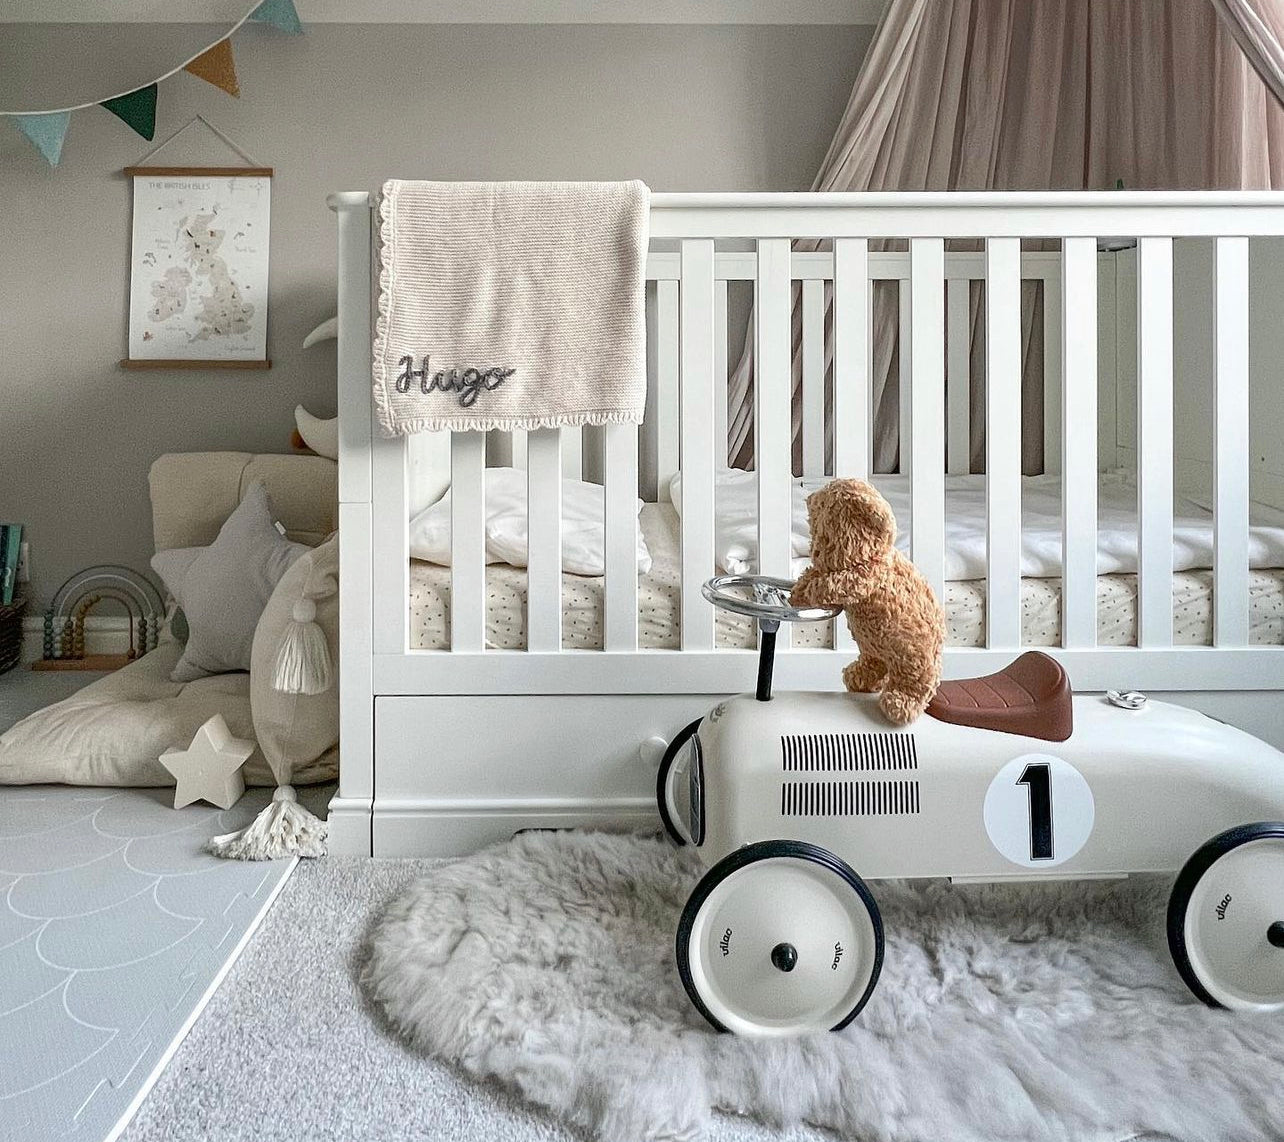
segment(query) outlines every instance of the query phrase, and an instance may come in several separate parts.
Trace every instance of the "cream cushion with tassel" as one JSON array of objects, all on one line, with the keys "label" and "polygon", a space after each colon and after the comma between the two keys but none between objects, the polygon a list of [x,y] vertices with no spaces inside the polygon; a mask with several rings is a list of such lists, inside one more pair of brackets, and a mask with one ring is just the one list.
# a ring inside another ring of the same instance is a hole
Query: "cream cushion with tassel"
[{"label": "cream cushion with tassel", "polygon": [[295,801],[292,778],[303,770],[336,765],[339,724],[338,685],[338,533],[298,559],[280,580],[256,628],[251,652],[250,697],[255,736],[279,784],[272,803],[242,832],[214,838],[210,846],[216,855],[245,859],[277,859],[291,855],[323,856],[326,826]]}]

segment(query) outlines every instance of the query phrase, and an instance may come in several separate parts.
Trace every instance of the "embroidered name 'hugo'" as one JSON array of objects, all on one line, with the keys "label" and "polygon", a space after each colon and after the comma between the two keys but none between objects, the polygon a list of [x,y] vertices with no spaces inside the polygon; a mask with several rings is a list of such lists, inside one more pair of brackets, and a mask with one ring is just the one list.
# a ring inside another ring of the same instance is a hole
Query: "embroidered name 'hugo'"
[{"label": "embroidered name 'hugo'", "polygon": [[459,405],[464,408],[472,407],[482,391],[493,391],[516,372],[516,368],[494,366],[483,370],[473,367],[448,369],[433,371],[430,355],[424,356],[422,368],[414,369],[414,356],[407,355],[399,358],[400,371],[396,379],[396,390],[403,394],[409,391],[412,383],[417,380],[424,396],[435,391],[458,393]]}]

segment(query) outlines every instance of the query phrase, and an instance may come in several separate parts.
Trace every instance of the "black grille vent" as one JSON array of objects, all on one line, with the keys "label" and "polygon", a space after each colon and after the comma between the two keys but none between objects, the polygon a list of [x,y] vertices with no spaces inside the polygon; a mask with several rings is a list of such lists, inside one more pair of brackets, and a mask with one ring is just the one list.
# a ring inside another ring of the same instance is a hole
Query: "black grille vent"
[{"label": "black grille vent", "polygon": [[781,740],[783,770],[787,772],[862,771],[885,771],[914,770],[918,768],[914,735],[904,733],[865,733],[854,734],[782,735]]},{"label": "black grille vent", "polygon": [[878,781],[782,782],[781,814],[787,817],[892,816],[917,814],[920,810],[919,782],[915,780]]}]

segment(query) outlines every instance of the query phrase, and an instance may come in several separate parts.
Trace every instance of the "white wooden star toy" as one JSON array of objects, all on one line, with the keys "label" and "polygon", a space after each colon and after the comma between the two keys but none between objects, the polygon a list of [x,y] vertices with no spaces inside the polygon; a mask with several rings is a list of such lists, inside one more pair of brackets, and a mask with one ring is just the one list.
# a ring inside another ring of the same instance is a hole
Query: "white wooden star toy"
[{"label": "white wooden star toy", "polygon": [[241,768],[257,746],[253,740],[232,737],[223,715],[216,714],[201,726],[187,749],[171,749],[162,754],[159,760],[176,779],[174,808],[179,809],[202,799],[224,810],[232,807],[243,794],[245,786]]}]

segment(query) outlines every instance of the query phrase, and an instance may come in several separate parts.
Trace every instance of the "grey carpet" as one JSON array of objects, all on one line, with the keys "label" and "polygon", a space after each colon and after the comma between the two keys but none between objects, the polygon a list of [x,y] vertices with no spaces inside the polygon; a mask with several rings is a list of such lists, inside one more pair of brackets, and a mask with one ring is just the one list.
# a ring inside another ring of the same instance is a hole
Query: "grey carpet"
[{"label": "grey carpet", "polygon": [[[474,1081],[401,1045],[366,1007],[354,979],[370,918],[410,883],[434,867],[434,862],[330,859],[300,863],[265,920],[123,1136],[121,1142],[328,1142],[466,1142],[583,1142],[583,1136],[565,1130],[545,1114],[527,1109],[498,1087]],[[712,1142],[832,1142],[833,1137],[803,1129],[784,1134],[745,1120],[719,1118],[708,1135]]]},{"label": "grey carpet", "polygon": [[[409,1042],[480,1077],[497,1077],[531,1101],[607,1142],[704,1139],[714,1109],[728,1110],[784,1127],[806,1121],[852,1138],[915,1142],[1102,1142],[1150,1131],[1189,1141],[1278,1142],[1284,1132],[1284,1023],[1277,1014],[1212,1011],[1190,996],[1171,964],[1163,931],[1169,879],[1151,876],[1116,882],[1066,882],[1024,887],[885,881],[873,885],[886,926],[887,948],[881,981],[860,1017],[842,1032],[765,1041],[713,1033],[691,1009],[674,970],[674,929],[700,867],[690,856],[652,838],[573,832],[528,834],[437,870],[389,908],[374,932],[366,977],[371,994]],[[805,933],[807,916],[794,917],[781,899],[766,945]]]}]

